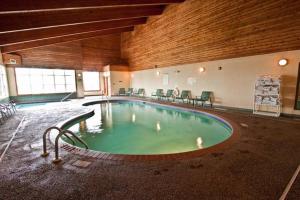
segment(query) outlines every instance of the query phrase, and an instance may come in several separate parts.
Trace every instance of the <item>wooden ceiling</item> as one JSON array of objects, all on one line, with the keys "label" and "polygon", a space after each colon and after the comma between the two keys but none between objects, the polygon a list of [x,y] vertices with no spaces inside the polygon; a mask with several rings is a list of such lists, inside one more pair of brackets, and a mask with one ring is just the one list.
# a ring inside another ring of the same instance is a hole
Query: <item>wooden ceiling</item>
[{"label": "wooden ceiling", "polygon": [[183,2],[185,0],[74,0],[70,1],[62,0],[48,0],[44,1],[38,0],[2,0],[0,8],[0,47],[3,53],[8,53],[21,51],[25,49],[29,49],[53,44],[81,40],[89,38],[93,38],[104,35],[133,31],[135,25],[145,24],[148,16],[161,15],[167,4]]}]

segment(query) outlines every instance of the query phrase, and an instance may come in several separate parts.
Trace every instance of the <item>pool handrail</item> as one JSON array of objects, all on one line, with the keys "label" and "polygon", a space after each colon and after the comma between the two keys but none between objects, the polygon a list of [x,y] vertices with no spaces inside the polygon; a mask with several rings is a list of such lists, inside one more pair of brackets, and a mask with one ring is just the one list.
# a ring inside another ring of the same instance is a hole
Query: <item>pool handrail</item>
[{"label": "pool handrail", "polygon": [[55,164],[60,162],[61,160],[61,158],[59,158],[59,147],[58,143],[60,138],[62,135],[66,135],[66,133],[70,134],[86,147],[86,149],[89,149],[87,144],[75,134],[72,131],[68,130],[62,130],[62,132],[61,130],[57,136],[56,135],[55,142],[55,160],[54,158],[53,163],[55,163]]},{"label": "pool handrail", "polygon": [[[43,134],[43,153],[41,155],[42,157],[46,157],[50,154],[47,151],[47,143],[46,139],[47,133],[54,129],[60,132],[63,130],[57,127],[54,126],[52,127],[47,128]],[[74,145],[75,143],[75,142],[72,138],[65,134],[64,134],[67,138],[71,140]]]}]

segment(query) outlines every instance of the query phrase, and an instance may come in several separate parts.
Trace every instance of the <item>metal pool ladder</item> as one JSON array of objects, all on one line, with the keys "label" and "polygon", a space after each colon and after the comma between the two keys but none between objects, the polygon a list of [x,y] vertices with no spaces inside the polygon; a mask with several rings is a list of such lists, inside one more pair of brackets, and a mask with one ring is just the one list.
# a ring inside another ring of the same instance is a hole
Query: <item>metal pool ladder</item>
[{"label": "metal pool ladder", "polygon": [[55,139],[55,158],[53,161],[54,164],[58,163],[63,160],[59,157],[59,146],[58,141],[59,143],[59,138],[63,135],[68,138],[68,139],[72,141],[73,144],[75,144],[75,142],[68,134],[72,135],[75,139],[84,145],[86,149],[88,149],[88,145],[81,139],[75,134],[72,131],[68,130],[64,130],[60,128],[54,126],[52,127],[47,128],[43,134],[43,153],[40,155],[43,157],[47,157],[49,154],[49,152],[47,152],[47,142],[46,137],[49,132],[54,129],[59,131],[59,132]]}]

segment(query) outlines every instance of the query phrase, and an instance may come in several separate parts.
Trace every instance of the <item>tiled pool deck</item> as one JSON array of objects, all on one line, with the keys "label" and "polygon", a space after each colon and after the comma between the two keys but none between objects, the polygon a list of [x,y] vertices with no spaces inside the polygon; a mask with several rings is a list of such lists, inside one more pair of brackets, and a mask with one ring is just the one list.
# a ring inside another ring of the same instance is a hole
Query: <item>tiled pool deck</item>
[{"label": "tiled pool deck", "polygon": [[[71,102],[53,103],[36,108],[21,110],[12,118],[0,127],[0,154],[23,116],[25,116],[25,121],[0,165],[0,199],[139,199],[257,199],[279,199],[282,193],[300,162],[300,121],[283,118],[278,119],[256,116],[250,114],[232,111],[208,110],[209,112],[214,113],[236,122],[237,124],[244,123],[249,127],[240,127],[240,137],[229,147],[194,158],[189,158],[181,160],[139,161],[132,162],[121,160],[105,160],[73,154],[61,149],[62,163],[55,165],[51,162],[54,156],[52,147],[51,154],[48,158],[39,157],[42,151],[42,134],[45,129],[67,119],[71,116],[86,112],[88,108],[79,106],[86,100],[76,100]],[[300,199],[300,179],[298,176],[288,195],[288,199]]]}]

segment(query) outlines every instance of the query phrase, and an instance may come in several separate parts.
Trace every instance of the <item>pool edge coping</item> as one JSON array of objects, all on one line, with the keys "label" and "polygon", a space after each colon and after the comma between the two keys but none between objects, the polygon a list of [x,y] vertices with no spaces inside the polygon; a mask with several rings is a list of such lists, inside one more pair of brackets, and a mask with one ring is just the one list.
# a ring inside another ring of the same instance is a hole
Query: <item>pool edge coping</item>
[{"label": "pool edge coping", "polygon": [[[125,101],[129,101],[142,102],[150,104],[173,108],[184,111],[192,112],[196,113],[200,113],[213,118],[229,126],[232,130],[231,136],[225,140],[219,143],[207,148],[184,152],[175,153],[169,154],[162,154],[140,155],[116,154],[112,153],[104,152],[81,148],[70,144],[59,138],[59,146],[68,152],[81,156],[104,160],[127,161],[151,161],[174,160],[179,160],[196,158],[205,154],[213,153],[225,149],[235,142],[240,136],[239,130],[240,128],[237,123],[232,120],[218,114],[213,113],[208,111],[202,111],[195,108],[191,108],[183,107],[179,105],[171,105],[157,102],[153,102],[145,99],[137,99],[119,98],[117,99],[110,99],[109,102]],[[93,116],[94,114],[94,109],[90,109],[83,113],[69,118],[61,122],[56,125],[57,127],[62,128],[67,125],[67,124],[84,117]],[[82,106],[87,106],[105,102],[108,100],[96,100],[83,103]],[[54,130],[49,133],[49,139],[53,145],[57,135],[57,131]]]}]

